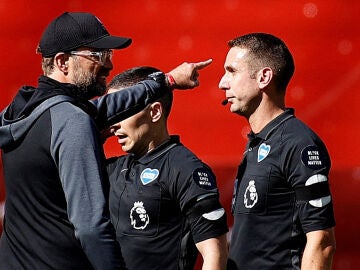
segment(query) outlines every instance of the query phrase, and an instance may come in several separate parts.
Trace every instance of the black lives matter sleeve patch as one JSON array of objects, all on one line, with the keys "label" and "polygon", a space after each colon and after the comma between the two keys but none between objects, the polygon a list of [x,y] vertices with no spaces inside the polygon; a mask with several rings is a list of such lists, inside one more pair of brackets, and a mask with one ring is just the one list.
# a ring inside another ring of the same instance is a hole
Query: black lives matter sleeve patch
[{"label": "black lives matter sleeve patch", "polygon": [[216,188],[215,180],[213,175],[209,170],[202,168],[200,169],[196,169],[193,173],[193,178],[197,185],[204,189],[210,190]]},{"label": "black lives matter sleeve patch", "polygon": [[301,156],[302,163],[307,167],[316,170],[323,168],[328,165],[325,157],[318,147],[314,145],[313,145],[305,147],[302,151]]}]

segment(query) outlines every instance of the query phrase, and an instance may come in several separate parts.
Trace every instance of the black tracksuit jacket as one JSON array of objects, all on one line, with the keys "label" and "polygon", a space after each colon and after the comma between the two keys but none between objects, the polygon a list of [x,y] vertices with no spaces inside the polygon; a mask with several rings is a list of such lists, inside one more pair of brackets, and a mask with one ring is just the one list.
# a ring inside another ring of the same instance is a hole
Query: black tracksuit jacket
[{"label": "black tracksuit jacket", "polygon": [[108,200],[108,181],[104,170],[102,144],[99,134],[99,124],[106,126],[125,118],[139,111],[160,95],[164,88],[163,83],[152,80],[147,80],[135,86],[130,90],[122,90],[89,102],[72,95],[71,89],[74,85],[61,83],[41,75],[38,87],[22,87],[12,102],[0,115],[0,147],[2,151],[5,181],[6,195],[4,226],[0,242],[0,269],[77,269],[119,269],[121,264],[120,250],[115,240],[115,233],[109,219]]}]

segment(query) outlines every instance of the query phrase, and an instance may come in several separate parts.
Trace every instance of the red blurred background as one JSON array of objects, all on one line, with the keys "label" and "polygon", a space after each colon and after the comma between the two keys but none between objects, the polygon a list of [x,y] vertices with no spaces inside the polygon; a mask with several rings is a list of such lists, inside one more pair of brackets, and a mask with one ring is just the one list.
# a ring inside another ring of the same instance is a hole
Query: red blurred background
[{"label": "red blurred background", "polygon": [[[200,76],[201,86],[195,90],[185,92],[177,91],[169,126],[171,133],[181,134],[181,141],[212,167],[217,176],[222,201],[229,211],[233,179],[244,148],[249,127],[244,119],[230,113],[228,108],[220,105],[224,95],[217,87],[223,72],[223,64],[227,50],[227,41],[237,36],[251,32],[268,32],[280,37],[285,41],[294,55],[296,67],[295,75],[289,86],[287,96],[287,107],[296,107],[296,115],[307,123],[323,138],[332,157],[331,188],[335,205],[337,244],[338,248],[334,260],[334,269],[356,269],[360,263],[360,233],[358,227],[360,219],[360,201],[358,197],[360,181],[360,159],[358,155],[360,131],[356,120],[360,115],[360,94],[356,86],[360,81],[360,29],[359,25],[360,2],[352,1],[311,0],[307,1],[253,1],[225,0],[221,1],[189,0],[94,1],[1,0],[0,5],[0,49],[2,60],[0,67],[0,111],[9,103],[19,87],[25,84],[36,85],[38,77],[41,73],[40,56],[35,54],[35,49],[44,27],[55,17],[66,11],[86,11],[96,14],[112,34],[133,37],[133,43],[129,48],[116,52],[113,61],[115,67],[111,75],[133,66],[151,65],[167,71],[184,61],[198,61],[212,58],[214,63],[202,71]],[[121,151],[114,139],[104,145],[107,156],[119,155]],[[0,169],[0,202],[6,198]],[[231,214],[228,221],[232,224]]]}]

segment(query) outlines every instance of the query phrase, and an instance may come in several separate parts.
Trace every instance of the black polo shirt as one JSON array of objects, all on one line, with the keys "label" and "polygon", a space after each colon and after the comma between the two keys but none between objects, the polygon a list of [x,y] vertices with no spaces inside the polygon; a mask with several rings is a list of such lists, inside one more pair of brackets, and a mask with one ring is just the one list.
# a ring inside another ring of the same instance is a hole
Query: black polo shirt
[{"label": "black polo shirt", "polygon": [[328,175],[330,167],[330,158],[323,142],[311,129],[295,117],[293,109],[289,109],[269,123],[259,134],[250,134],[246,152],[238,170],[237,178],[235,182],[232,210],[234,221],[231,240],[228,269],[300,269],[301,258],[306,242],[306,233],[335,226],[331,196],[329,190],[319,197],[304,200],[301,196],[296,195],[295,190],[310,186],[320,182],[328,187]]},{"label": "black polo shirt", "polygon": [[[212,195],[218,197],[218,191],[215,177],[211,169],[180,143],[178,137],[172,136],[171,139],[139,159],[135,159],[131,154],[111,160],[108,166],[109,179],[111,183],[110,202],[110,209],[112,221],[116,229],[117,238],[120,244],[126,265],[129,270],[153,269],[178,269],[182,255],[194,263],[194,243],[191,250],[185,250],[192,238],[195,243],[224,234],[227,230],[225,213],[223,219],[211,221],[201,218],[189,226],[184,214],[200,195]],[[192,237],[186,238],[190,230]]]}]

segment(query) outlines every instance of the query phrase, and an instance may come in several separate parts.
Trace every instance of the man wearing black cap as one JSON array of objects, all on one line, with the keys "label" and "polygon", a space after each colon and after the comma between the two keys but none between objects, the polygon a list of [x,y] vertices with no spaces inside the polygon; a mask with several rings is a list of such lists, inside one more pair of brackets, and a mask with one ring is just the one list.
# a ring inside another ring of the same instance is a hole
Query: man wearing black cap
[{"label": "man wearing black cap", "polygon": [[161,96],[164,89],[177,88],[182,89],[193,88],[198,85],[198,70],[210,64],[212,60],[196,63],[184,63],[166,75],[160,72],[152,75],[146,80],[133,87],[132,91],[127,90],[104,96],[91,102],[87,99],[104,94],[106,79],[113,66],[111,61],[112,49],[126,48],[132,41],[128,38],[110,36],[101,22],[94,15],[87,13],[64,13],[49,24],[43,34],[37,51],[42,54],[42,67],[45,75],[40,76],[37,88],[26,86],[20,89],[12,102],[0,115],[0,147],[2,151],[6,190],[4,229],[0,242],[0,269],[121,269],[122,262],[120,248],[116,243],[114,230],[110,222],[107,200],[108,183],[103,163],[103,152],[99,129],[125,118],[141,110],[149,103]]}]

